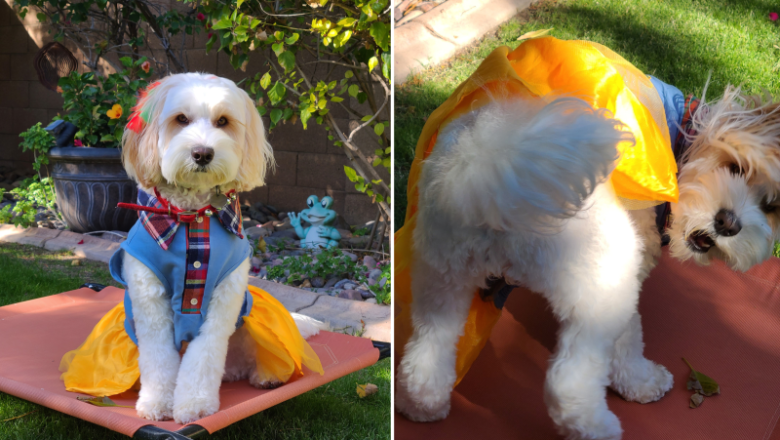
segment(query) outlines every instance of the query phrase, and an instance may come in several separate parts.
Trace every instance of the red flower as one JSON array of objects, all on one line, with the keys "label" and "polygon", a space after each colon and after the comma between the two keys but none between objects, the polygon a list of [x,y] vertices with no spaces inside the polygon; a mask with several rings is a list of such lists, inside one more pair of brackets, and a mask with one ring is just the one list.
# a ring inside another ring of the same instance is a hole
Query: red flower
[{"label": "red flower", "polygon": [[210,40],[213,35],[213,33],[208,33],[207,36],[208,40],[209,38]]},{"label": "red flower", "polygon": [[142,63],[140,67],[145,73],[149,73],[150,67],[150,62],[148,61],[146,61]]},{"label": "red flower", "polygon": [[770,13],[769,14],[769,19],[772,21],[777,21],[780,16],[776,12],[772,12]]},{"label": "red flower", "polygon": [[198,13],[196,17],[197,20],[202,22],[205,21],[206,18],[204,14],[202,13]]},{"label": "red flower", "polygon": [[83,144],[81,140],[77,139],[75,140],[74,141],[74,146],[79,147],[83,147]]}]

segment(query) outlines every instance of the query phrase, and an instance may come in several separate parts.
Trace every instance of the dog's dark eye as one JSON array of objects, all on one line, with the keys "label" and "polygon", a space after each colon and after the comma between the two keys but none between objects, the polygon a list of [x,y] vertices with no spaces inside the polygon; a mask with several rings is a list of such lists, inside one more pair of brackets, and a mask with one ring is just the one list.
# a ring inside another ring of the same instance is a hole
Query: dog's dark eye
[{"label": "dog's dark eye", "polygon": [[224,117],[221,117],[217,122],[217,126],[220,127],[222,127],[228,124],[228,120]]},{"label": "dog's dark eye", "polygon": [[185,125],[189,123],[189,121],[187,117],[185,115],[181,114],[176,118],[177,122],[178,122]]},{"label": "dog's dark eye", "polygon": [[744,176],[746,174],[745,170],[735,163],[731,163],[729,166],[729,171],[730,169],[731,174]]},{"label": "dog's dark eye", "polygon": [[766,197],[761,201],[761,208],[763,212],[768,214],[777,212],[778,208],[780,208],[780,199],[770,200]]}]

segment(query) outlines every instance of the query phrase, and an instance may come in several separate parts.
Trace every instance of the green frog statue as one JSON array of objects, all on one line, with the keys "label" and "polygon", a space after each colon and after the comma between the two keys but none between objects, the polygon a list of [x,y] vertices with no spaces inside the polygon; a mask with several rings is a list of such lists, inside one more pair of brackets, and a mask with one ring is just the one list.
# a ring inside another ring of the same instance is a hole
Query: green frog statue
[{"label": "green frog statue", "polygon": [[[301,238],[300,242],[301,248],[330,248],[338,246],[338,241],[342,238],[337,229],[327,225],[336,219],[337,213],[329,208],[333,205],[333,199],[327,195],[320,201],[317,196],[311,195],[307,200],[307,204],[309,208],[302,211],[297,215],[293,212],[288,213],[296,233]],[[301,220],[311,224],[311,226],[303,228]]]}]

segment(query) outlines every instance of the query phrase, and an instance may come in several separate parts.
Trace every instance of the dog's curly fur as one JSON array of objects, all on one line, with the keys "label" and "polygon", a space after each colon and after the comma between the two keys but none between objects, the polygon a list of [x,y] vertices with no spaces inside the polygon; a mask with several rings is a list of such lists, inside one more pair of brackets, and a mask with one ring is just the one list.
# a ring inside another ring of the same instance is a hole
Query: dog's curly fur
[{"label": "dog's curly fur", "polygon": [[[263,123],[251,98],[232,81],[211,75],[189,73],[166,76],[140,104],[140,111],[148,111],[149,121],[141,131],[126,130],[123,139],[123,161],[128,174],[139,183],[139,190],[153,194],[154,187],[173,205],[186,210],[195,210],[216,202],[217,186],[222,193],[230,190],[247,191],[264,184],[266,170],[273,166],[273,154],[265,136]],[[247,379],[255,386],[265,388],[279,386],[278,379],[264,373],[261,366],[256,368],[254,345],[245,327],[235,331],[235,322],[242,306],[248,282],[249,258],[216,287],[211,298],[207,318],[181,358],[174,345],[173,312],[164,286],[151,270],[128,254],[123,265],[123,274],[132,303],[138,345],[141,386],[136,407],[139,416],[152,420],[174,419],[178,423],[189,423],[219,411],[219,385],[223,379],[229,381]],[[302,335],[305,339],[319,332],[325,326],[312,319],[292,314]],[[213,148],[214,157],[206,166],[199,166],[193,159],[192,150],[198,147]],[[216,123],[223,117],[228,121],[223,126]],[[182,114],[187,122],[178,119]]]},{"label": "dog's curly fur", "polygon": [[[419,182],[419,209],[414,237],[415,266],[412,270],[412,334],[397,372],[396,408],[414,421],[434,421],[448,416],[451,390],[455,381],[456,344],[463,330],[475,288],[484,286],[486,277],[501,277],[539,293],[547,299],[561,325],[557,347],[548,367],[544,399],[554,423],[567,439],[619,439],[623,435],[619,420],[606,406],[606,387],[611,387],[627,400],[645,403],[660,399],[674,384],[668,370],[643,356],[642,328],[637,309],[639,290],[662,252],[653,208],[628,212],[619,201],[609,180],[620,142],[633,142],[633,137],[607,111],[595,110],[582,100],[565,97],[554,99],[512,99],[494,102],[459,117],[440,130],[433,153],[425,160]],[[695,120],[699,133],[680,176],[681,199],[673,207],[672,254],[707,264],[713,256],[722,259],[741,271],[768,258],[778,231],[778,215],[773,206],[780,177],[780,126],[775,105],[744,97],[730,87],[722,100],[708,107]],[[719,236],[714,225],[717,213],[723,209],[733,210],[741,221],[742,231],[732,236]],[[691,250],[688,242],[695,231],[707,231],[714,243],[707,254]],[[732,162],[742,167],[733,172]]]}]

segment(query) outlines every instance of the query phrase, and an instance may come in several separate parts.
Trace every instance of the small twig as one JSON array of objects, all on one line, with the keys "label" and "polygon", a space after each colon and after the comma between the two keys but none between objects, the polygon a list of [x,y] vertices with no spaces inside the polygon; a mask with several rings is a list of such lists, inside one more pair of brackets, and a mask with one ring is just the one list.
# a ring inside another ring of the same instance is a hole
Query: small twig
[{"label": "small twig", "polygon": [[265,14],[269,16],[276,17],[293,17],[311,15],[310,11],[306,13],[286,14],[276,14],[270,13],[264,10],[262,6],[262,2],[258,1],[257,3],[259,7],[260,10]]},{"label": "small twig", "polygon": [[366,247],[365,250],[367,250],[371,249],[373,243],[374,237],[376,230],[381,214],[381,210],[377,209],[377,214],[373,223],[370,235],[370,238]]},{"label": "small twig", "polygon": [[1,421],[3,422],[7,422],[21,418],[36,412],[39,410],[37,409],[14,417],[12,417]]}]

